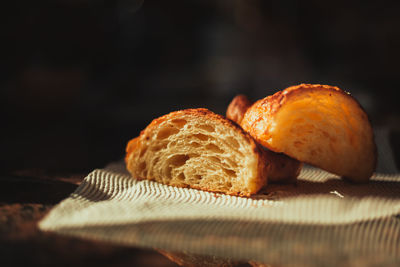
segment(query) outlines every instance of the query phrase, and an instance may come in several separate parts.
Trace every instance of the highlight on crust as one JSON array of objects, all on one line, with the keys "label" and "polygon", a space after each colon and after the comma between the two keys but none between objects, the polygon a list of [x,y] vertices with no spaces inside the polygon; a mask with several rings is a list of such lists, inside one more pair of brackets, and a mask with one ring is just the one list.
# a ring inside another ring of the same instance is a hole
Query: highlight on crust
[{"label": "highlight on crust", "polygon": [[[268,149],[265,149],[265,152],[268,156],[269,161],[272,162],[269,172],[268,179],[269,182],[294,182],[300,173],[303,163],[282,153],[277,153],[272,151]],[[234,121],[240,125],[242,121],[247,110],[251,107],[253,103],[246,96],[241,94],[236,96],[231,102],[228,106],[226,113],[226,117]]]},{"label": "highlight on crust", "polygon": [[349,94],[337,87],[327,85],[311,84],[302,84],[293,86],[257,101],[246,111],[240,125],[262,145],[273,151],[283,153],[300,161],[305,162],[355,182],[364,182],[369,180],[376,168],[376,146],[374,141],[373,130],[367,115],[358,102]]}]

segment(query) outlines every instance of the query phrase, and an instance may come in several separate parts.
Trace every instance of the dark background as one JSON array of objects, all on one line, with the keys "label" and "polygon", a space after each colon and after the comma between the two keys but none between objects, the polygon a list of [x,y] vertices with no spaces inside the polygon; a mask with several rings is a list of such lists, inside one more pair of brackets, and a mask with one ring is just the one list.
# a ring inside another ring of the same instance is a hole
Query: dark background
[{"label": "dark background", "polygon": [[8,1],[0,7],[1,35],[0,63],[1,161],[3,171],[22,169],[44,169],[50,171],[89,171],[123,157],[126,142],[137,135],[153,118],[174,110],[192,107],[205,107],[223,115],[230,100],[238,93],[244,93],[254,100],[302,82],[336,85],[353,94],[368,112],[374,127],[384,126],[396,130],[400,125],[398,96],[400,51],[400,30],[399,1],[337,1],[185,0],[174,1],[148,0],[130,0],[111,1],[77,0],[29,1]]}]

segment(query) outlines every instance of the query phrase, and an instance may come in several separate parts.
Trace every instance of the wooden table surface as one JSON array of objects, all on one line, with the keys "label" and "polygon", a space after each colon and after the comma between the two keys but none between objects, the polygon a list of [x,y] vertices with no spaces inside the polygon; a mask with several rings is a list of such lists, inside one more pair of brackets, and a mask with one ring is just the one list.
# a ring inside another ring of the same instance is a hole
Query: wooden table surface
[{"label": "wooden table surface", "polygon": [[59,202],[75,190],[86,174],[51,174],[38,170],[24,170],[0,176],[0,266],[120,266],[159,266],[170,267],[177,265],[162,255],[153,250],[120,246],[68,237],[40,231],[37,226],[38,221],[50,211]]}]

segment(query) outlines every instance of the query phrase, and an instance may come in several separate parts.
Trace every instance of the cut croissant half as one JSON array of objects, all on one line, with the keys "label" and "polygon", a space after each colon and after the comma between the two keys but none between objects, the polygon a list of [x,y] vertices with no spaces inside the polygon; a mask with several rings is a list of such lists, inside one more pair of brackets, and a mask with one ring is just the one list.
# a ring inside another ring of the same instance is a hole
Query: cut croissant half
[{"label": "cut croissant half", "polygon": [[367,115],[358,102],[350,95],[337,87],[315,84],[302,84],[297,86],[293,86],[258,101],[251,106],[245,113],[240,125],[255,138],[259,143],[273,151],[284,153],[298,160],[321,168],[325,170],[356,182],[368,181],[375,169],[376,163],[376,146],[374,140],[373,131]]},{"label": "cut croissant half", "polygon": [[[265,149],[265,153],[267,154],[267,158],[270,163],[270,166],[268,176],[268,182],[291,182],[295,181],[297,177],[300,173],[303,164],[299,161],[288,156],[282,153],[278,153]],[[228,107],[226,113],[226,117],[234,121],[240,125],[247,110],[251,107],[253,103],[244,95],[237,95],[231,102]]]},{"label": "cut croissant half", "polygon": [[261,147],[254,141],[252,137],[235,123],[206,109],[188,109],[170,113],[154,120],[141,132],[140,136],[131,140],[127,145],[126,164],[128,170],[134,178],[153,180],[168,185],[180,187],[187,187],[216,192],[220,192],[233,195],[248,196],[257,192],[267,183],[267,176],[270,166],[267,162],[266,155]]}]

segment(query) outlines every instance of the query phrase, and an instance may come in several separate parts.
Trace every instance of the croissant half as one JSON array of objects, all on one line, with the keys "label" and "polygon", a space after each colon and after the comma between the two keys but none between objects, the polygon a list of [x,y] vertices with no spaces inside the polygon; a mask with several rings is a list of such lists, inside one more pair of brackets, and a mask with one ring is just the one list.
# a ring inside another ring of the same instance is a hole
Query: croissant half
[{"label": "croissant half", "polygon": [[136,178],[153,180],[165,184],[180,187],[189,187],[204,190],[224,193],[233,195],[248,196],[257,192],[267,183],[267,176],[270,166],[263,150],[252,138],[235,123],[206,109],[188,109],[170,113],[154,120],[141,132],[140,136],[131,140],[127,146],[126,162],[128,171]]},{"label": "croissant half", "polygon": [[241,121],[241,126],[255,138],[258,142],[272,151],[284,153],[300,161],[308,163],[353,181],[358,182],[367,181],[374,172],[377,160],[375,143],[372,128],[367,115],[358,102],[349,94],[334,86],[314,84],[303,84],[293,86],[258,101],[248,108]]}]

